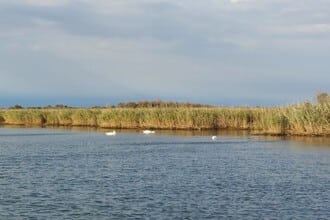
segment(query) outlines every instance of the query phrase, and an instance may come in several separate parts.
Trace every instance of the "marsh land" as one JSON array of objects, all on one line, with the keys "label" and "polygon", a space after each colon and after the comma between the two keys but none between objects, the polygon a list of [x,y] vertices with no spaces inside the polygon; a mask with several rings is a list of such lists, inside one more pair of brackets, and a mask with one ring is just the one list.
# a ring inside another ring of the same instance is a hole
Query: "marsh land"
[{"label": "marsh land", "polygon": [[0,109],[0,124],[7,125],[46,126],[83,126],[104,128],[125,129],[168,129],[199,130],[216,129],[247,130],[255,134],[284,135],[330,136],[330,101],[313,104],[308,102],[284,107],[218,107],[199,105],[149,105],[144,106],[123,104],[116,107],[74,108],[67,107],[67,106],[39,108]]}]

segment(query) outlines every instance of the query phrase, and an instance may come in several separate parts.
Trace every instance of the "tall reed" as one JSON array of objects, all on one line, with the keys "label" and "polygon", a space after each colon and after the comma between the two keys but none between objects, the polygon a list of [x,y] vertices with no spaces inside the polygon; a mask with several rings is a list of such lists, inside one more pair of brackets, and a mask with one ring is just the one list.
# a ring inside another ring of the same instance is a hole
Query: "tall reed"
[{"label": "tall reed", "polygon": [[79,126],[90,126],[106,128],[139,128],[143,129],[147,128],[160,129],[241,129],[250,130],[255,133],[283,135],[319,135],[330,136],[330,101],[313,105],[307,103],[285,107],[260,108],[238,107],[203,107],[201,108],[189,107],[141,108],[126,108],[66,109],[4,109],[0,110],[0,124],[24,125]]}]

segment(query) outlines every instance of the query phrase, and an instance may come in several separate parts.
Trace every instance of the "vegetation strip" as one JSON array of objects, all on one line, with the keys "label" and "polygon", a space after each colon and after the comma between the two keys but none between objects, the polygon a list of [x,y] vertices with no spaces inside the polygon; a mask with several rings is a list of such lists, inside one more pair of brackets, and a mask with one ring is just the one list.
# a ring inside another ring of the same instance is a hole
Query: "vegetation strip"
[{"label": "vegetation strip", "polygon": [[7,109],[0,109],[0,124],[18,125],[59,126],[89,126],[105,128],[143,128],[162,129],[239,129],[250,130],[254,133],[260,134],[283,135],[300,135],[323,136],[330,136],[330,101],[328,99],[317,104],[306,103],[292,106],[267,108],[263,107],[204,107],[164,107],[142,108],[138,107],[132,108],[126,107],[104,108],[51,108]]}]

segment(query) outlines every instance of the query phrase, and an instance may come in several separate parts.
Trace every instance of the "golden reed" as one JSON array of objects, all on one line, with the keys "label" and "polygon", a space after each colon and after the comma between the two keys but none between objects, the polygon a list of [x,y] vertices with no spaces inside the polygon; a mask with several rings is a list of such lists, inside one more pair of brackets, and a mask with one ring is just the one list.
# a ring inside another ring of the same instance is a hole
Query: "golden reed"
[{"label": "golden reed", "polygon": [[123,107],[125,108],[81,108],[45,109],[0,109],[0,124],[14,125],[39,126],[89,126],[105,128],[141,128],[164,129],[239,129],[249,130],[254,133],[259,134],[284,135],[301,135],[330,136],[330,101],[317,104],[307,103],[284,107],[177,107],[135,108]]}]

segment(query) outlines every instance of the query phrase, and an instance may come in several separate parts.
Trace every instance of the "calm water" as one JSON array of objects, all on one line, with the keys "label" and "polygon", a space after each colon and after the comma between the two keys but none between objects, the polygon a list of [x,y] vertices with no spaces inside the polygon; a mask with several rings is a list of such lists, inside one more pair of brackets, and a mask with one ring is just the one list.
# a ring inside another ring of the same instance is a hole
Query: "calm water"
[{"label": "calm water", "polygon": [[247,135],[220,135],[215,142],[210,139],[210,134],[197,132],[193,133],[158,133],[148,136],[135,132],[122,132],[113,137],[105,136],[103,132],[83,130],[79,131],[52,129],[34,129],[0,128],[0,219],[266,219],[330,219],[330,144],[329,140],[311,138],[288,140],[277,138],[256,137]]}]

